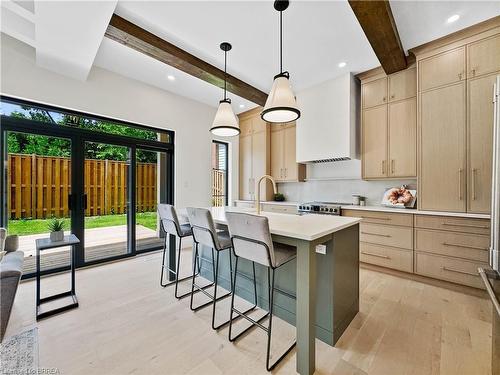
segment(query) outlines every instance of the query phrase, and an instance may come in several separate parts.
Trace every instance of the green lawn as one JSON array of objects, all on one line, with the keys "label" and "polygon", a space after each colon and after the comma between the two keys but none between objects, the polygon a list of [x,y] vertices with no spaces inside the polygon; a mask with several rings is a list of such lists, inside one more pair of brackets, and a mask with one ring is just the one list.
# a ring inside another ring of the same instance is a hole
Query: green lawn
[{"label": "green lawn", "polygon": [[[12,235],[16,234],[21,235],[39,234],[48,232],[47,226],[50,219],[24,219],[22,220],[9,220],[8,225],[8,234]],[[126,214],[120,214],[118,215],[92,216],[85,218],[85,229],[104,227],[122,225],[126,225]],[[136,219],[137,225],[141,225],[151,229],[156,230],[157,220],[157,212],[146,212],[144,213],[136,213]],[[70,230],[70,218],[64,218],[65,230]]]}]

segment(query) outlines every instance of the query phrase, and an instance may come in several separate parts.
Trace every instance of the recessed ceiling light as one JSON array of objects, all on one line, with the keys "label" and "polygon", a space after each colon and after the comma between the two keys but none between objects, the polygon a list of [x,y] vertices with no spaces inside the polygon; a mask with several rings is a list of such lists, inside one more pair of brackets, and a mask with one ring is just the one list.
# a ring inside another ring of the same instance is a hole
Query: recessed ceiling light
[{"label": "recessed ceiling light", "polygon": [[169,75],[167,76],[168,80],[173,81],[175,80],[175,76],[171,75]]},{"label": "recessed ceiling light", "polygon": [[245,108],[245,105],[244,104],[240,104],[239,107],[240,108]]},{"label": "recessed ceiling light", "polygon": [[338,65],[339,68],[342,68],[346,66],[346,62],[340,62]]},{"label": "recessed ceiling light", "polygon": [[461,17],[457,14],[451,16],[447,19],[447,23],[452,23],[458,20]]}]

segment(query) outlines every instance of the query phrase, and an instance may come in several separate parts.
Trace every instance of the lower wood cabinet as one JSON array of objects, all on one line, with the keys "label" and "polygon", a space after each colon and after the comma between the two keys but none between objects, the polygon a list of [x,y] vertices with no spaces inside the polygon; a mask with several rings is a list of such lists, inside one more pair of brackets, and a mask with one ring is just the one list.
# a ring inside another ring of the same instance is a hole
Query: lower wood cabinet
[{"label": "lower wood cabinet", "polygon": [[417,252],[415,254],[415,273],[425,276],[452,282],[477,288],[484,289],[484,285],[477,271],[478,267],[487,267],[488,263],[479,263],[456,258],[446,257],[423,253]]},{"label": "lower wood cabinet", "polygon": [[360,261],[363,262],[411,273],[413,272],[413,250],[400,249],[363,242],[360,242]]},{"label": "lower wood cabinet", "polygon": [[347,209],[342,211],[343,216],[359,217],[363,219],[360,225],[360,262],[366,263],[473,287],[484,289],[483,285],[477,271],[478,267],[488,268],[489,247],[490,239],[489,233],[490,223],[488,219],[432,215],[390,213],[386,212]]}]

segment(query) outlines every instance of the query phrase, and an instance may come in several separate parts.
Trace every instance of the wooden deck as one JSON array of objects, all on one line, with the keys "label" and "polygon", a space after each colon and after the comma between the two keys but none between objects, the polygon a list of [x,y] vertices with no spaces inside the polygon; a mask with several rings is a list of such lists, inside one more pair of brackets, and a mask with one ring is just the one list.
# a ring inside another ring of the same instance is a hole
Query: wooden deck
[{"label": "wooden deck", "polygon": [[[90,229],[85,230],[86,245],[85,250],[85,261],[90,262],[126,254],[128,249],[126,240],[127,236],[127,227],[124,225]],[[36,234],[38,235],[21,236],[19,250],[23,251],[25,255],[25,259],[22,273],[27,274],[35,272],[36,262],[35,240],[39,238],[45,238],[49,234]],[[41,256],[41,269],[45,270],[62,267],[68,265],[70,261],[70,257],[69,247],[65,247],[44,251]],[[144,250],[150,247],[163,244],[163,239],[158,238],[156,231],[150,229],[143,226],[137,226],[136,231],[138,251]]]}]

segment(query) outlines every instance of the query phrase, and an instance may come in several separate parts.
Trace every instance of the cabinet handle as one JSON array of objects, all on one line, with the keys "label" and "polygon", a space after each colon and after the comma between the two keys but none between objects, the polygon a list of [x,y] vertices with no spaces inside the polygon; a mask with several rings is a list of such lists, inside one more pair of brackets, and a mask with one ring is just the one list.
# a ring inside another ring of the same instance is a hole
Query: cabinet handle
[{"label": "cabinet handle", "polygon": [[395,161],[393,158],[391,161],[391,174],[394,174],[395,165]]},{"label": "cabinet handle", "polygon": [[472,276],[478,276],[478,274],[476,273],[465,271],[460,270],[443,266],[442,269],[442,270],[452,272],[469,275]]},{"label": "cabinet handle", "polygon": [[457,247],[464,248],[480,250],[484,250],[486,251],[490,250],[487,248],[476,246],[468,245],[458,244],[443,242],[442,244],[445,246]]},{"label": "cabinet handle", "polygon": [[462,77],[463,73],[459,73],[458,76],[459,80],[462,80]]},{"label": "cabinet handle", "polygon": [[373,233],[361,231],[361,234],[377,236],[382,237],[388,238],[392,237],[391,235],[375,233]]},{"label": "cabinet handle", "polygon": [[394,99],[395,97],[395,95],[393,93],[391,96],[391,99]]},{"label": "cabinet handle", "polygon": [[462,176],[463,170],[461,167],[459,170],[459,189],[458,193],[459,197],[459,200],[461,200],[463,199],[462,194]]},{"label": "cabinet handle", "polygon": [[386,100],[386,96],[383,97],[383,102],[387,101]]},{"label": "cabinet handle", "polygon": [[472,200],[476,200],[476,175],[477,169],[472,168]]},{"label": "cabinet handle", "polygon": [[472,76],[474,77],[476,72],[477,66],[475,69],[474,67],[471,71]]},{"label": "cabinet handle", "polygon": [[373,253],[362,251],[361,252],[362,254],[372,256],[381,258],[386,259],[392,259],[389,256],[376,254],[377,253]]},{"label": "cabinet handle", "polygon": [[358,216],[364,219],[370,219],[379,220],[383,220],[390,221],[391,219],[392,218],[382,217],[378,217],[362,216]]},{"label": "cabinet handle", "polygon": [[491,228],[490,227],[486,225],[482,225],[466,224],[461,224],[449,223],[443,222],[442,225],[445,226],[458,226],[474,228],[487,229]]},{"label": "cabinet handle", "polygon": [[283,168],[280,168],[280,178],[283,178]]},{"label": "cabinet handle", "polygon": [[382,174],[385,174],[385,160],[382,160]]},{"label": "cabinet handle", "polygon": [[287,168],[285,168],[284,171],[285,179],[287,176]]}]

